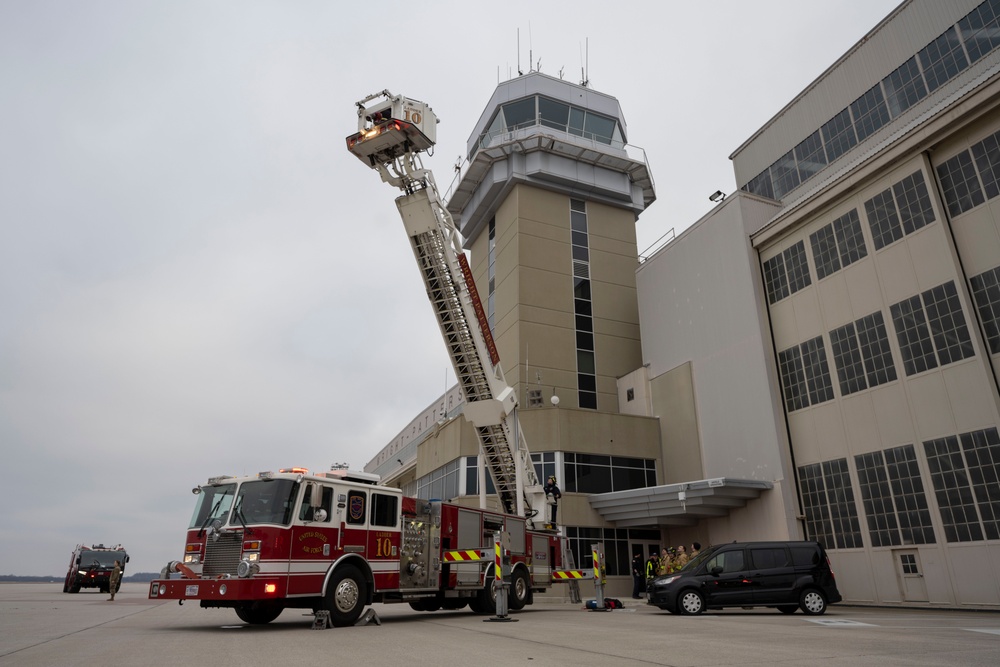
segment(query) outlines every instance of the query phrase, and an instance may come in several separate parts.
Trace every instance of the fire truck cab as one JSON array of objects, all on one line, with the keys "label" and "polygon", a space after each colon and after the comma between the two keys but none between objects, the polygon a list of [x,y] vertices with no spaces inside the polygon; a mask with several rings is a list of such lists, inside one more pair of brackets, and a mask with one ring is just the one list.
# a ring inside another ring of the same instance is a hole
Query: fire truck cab
[{"label": "fire truck cab", "polygon": [[[115,561],[119,561],[123,577],[129,556],[122,546],[106,547],[102,544],[90,546],[79,544],[72,553],[68,571],[64,581],[63,592],[76,594],[83,588],[98,588],[101,593],[110,593],[110,578]],[[121,580],[119,580],[116,592],[120,588]]]},{"label": "fire truck cab", "polygon": [[[188,528],[183,561],[172,561],[150,585],[149,599],[199,600],[201,607],[230,607],[246,623],[261,624],[274,620],[286,607],[328,611],[333,625],[344,626],[355,623],[367,605],[377,602],[405,602],[418,611],[470,608],[484,614],[495,609],[495,596],[492,575],[494,533],[499,531],[509,538],[511,609],[519,609],[532,601],[532,593],[549,586],[553,564],[559,561],[559,544],[555,535],[527,530],[524,518],[436,501],[405,497],[400,489],[377,485],[377,476],[338,470],[313,474],[298,468],[248,477],[216,477],[193,490],[199,496]],[[465,554],[454,560],[457,550]]]}]

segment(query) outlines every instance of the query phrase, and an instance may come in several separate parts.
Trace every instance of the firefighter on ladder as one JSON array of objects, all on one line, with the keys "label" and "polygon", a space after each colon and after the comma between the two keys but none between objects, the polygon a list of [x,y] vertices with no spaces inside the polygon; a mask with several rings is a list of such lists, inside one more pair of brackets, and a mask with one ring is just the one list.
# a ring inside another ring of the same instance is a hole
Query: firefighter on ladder
[{"label": "firefighter on ladder", "polygon": [[558,502],[561,497],[561,492],[556,483],[556,479],[555,475],[550,475],[543,489],[547,499],[551,506],[551,525],[554,526],[557,524],[557,516]]}]

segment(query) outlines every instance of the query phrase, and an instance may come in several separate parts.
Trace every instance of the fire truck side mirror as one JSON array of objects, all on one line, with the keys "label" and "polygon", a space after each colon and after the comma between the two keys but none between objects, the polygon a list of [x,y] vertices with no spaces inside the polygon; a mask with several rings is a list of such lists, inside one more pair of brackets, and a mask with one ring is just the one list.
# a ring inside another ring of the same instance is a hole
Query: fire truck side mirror
[{"label": "fire truck side mirror", "polygon": [[79,556],[77,556],[75,560],[75,564],[78,565],[80,565],[81,561],[81,557]]},{"label": "fire truck side mirror", "polygon": [[128,563],[130,560],[130,556],[126,555],[124,561],[126,563]]}]

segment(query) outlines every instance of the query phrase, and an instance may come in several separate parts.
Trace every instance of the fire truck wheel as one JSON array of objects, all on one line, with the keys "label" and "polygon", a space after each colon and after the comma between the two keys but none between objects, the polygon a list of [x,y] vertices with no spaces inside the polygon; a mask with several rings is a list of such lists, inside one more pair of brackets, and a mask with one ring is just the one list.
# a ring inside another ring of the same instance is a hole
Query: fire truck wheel
[{"label": "fire truck wheel", "polygon": [[80,585],[75,583],[69,588],[69,593],[74,594],[75,594],[79,593],[80,589]]},{"label": "fire truck wheel", "polygon": [[328,586],[324,607],[330,612],[331,620],[334,626],[341,627],[353,625],[361,615],[364,609],[367,597],[366,584],[362,575],[356,567],[350,565],[346,565],[334,572]]},{"label": "fire truck wheel", "polygon": [[464,608],[468,604],[467,600],[459,598],[460,599],[446,599],[442,605],[444,609],[449,610],[459,610]]},{"label": "fire truck wheel", "polygon": [[510,588],[509,601],[509,606],[511,610],[520,610],[524,608],[528,602],[530,595],[530,585],[524,570],[518,569],[513,574]]},{"label": "fire truck wheel", "polygon": [[493,614],[496,610],[496,595],[493,586],[493,578],[488,578],[486,583],[479,593],[478,598],[473,598],[470,602],[470,607],[476,614]]},{"label": "fire truck wheel", "polygon": [[274,605],[256,607],[252,605],[248,605],[233,608],[240,619],[246,623],[254,625],[261,625],[269,623],[277,618],[283,612],[283,607]]},{"label": "fire truck wheel", "polygon": [[441,604],[438,600],[431,598],[433,599],[427,599],[417,600],[409,603],[412,609],[416,611],[422,611],[431,612],[439,610],[441,608]]}]

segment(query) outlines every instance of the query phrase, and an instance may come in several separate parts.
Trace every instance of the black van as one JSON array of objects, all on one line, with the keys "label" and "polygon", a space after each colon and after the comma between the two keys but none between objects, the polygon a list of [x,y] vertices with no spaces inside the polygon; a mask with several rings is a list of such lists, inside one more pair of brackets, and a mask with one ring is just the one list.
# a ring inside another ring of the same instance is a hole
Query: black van
[{"label": "black van", "polygon": [[647,589],[647,603],[672,613],[699,614],[705,610],[727,607],[774,607],[784,613],[793,613],[800,607],[805,614],[813,615],[824,614],[828,605],[842,600],[823,546],[816,542],[794,541],[790,542],[756,542],[723,544],[707,548],[677,572],[654,579]]}]

